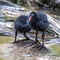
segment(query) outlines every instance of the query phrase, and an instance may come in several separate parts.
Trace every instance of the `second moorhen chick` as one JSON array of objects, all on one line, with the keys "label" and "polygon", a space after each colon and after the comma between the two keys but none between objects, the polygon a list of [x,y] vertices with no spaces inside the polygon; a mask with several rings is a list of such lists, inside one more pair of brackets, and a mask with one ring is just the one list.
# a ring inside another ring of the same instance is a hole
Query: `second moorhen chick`
[{"label": "second moorhen chick", "polygon": [[20,16],[16,19],[14,23],[15,33],[15,38],[14,42],[16,42],[17,33],[19,32],[24,34],[24,37],[26,37],[26,39],[30,39],[26,36],[26,33],[30,31],[31,29],[28,23],[28,19],[27,21],[28,17],[29,16],[22,15]]}]

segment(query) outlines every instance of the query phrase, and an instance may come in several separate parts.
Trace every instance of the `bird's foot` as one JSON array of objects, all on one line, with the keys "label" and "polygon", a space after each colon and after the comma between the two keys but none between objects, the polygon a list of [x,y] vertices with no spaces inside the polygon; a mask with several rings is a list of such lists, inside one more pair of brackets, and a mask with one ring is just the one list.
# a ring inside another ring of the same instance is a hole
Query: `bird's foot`
[{"label": "bird's foot", "polygon": [[45,48],[45,46],[40,43],[41,44],[37,44],[36,47],[39,48]]},{"label": "bird's foot", "polygon": [[39,50],[41,51],[42,49],[44,53],[45,50],[45,52],[49,52],[48,48],[43,44],[40,44]]},{"label": "bird's foot", "polygon": [[42,44],[38,41],[34,41],[30,46],[37,44]]},{"label": "bird's foot", "polygon": [[36,44],[35,40],[33,43],[32,42],[30,46],[34,45],[35,44]]},{"label": "bird's foot", "polygon": [[44,48],[45,47],[44,44],[41,44],[41,47]]},{"label": "bird's foot", "polygon": [[32,39],[26,38],[26,40],[30,40]]},{"label": "bird's foot", "polygon": [[36,44],[41,44],[38,40],[34,42],[38,43]]}]

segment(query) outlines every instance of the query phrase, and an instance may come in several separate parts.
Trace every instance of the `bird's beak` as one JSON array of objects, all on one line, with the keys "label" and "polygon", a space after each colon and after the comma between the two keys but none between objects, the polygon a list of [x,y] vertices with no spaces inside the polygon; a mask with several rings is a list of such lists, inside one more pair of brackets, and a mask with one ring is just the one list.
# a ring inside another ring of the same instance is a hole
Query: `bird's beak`
[{"label": "bird's beak", "polygon": [[32,16],[31,15],[28,19],[30,22],[32,20]]}]

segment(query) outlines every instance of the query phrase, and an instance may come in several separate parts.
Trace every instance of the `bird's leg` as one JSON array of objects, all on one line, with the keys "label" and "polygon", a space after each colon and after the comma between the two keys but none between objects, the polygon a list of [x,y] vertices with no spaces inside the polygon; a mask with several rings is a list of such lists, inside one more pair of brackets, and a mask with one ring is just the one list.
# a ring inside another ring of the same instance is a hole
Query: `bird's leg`
[{"label": "bird's leg", "polygon": [[17,33],[17,31],[15,31],[15,38],[14,43],[16,43]]},{"label": "bird's leg", "polygon": [[37,38],[38,34],[38,31],[36,29],[36,34],[35,43],[39,43],[40,45],[40,43]]},{"label": "bird's leg", "polygon": [[26,35],[26,33],[24,33],[24,37],[28,40],[30,40]]},{"label": "bird's leg", "polygon": [[44,35],[45,35],[43,31],[42,36],[42,46],[44,46]]},{"label": "bird's leg", "polygon": [[36,31],[36,36],[35,41],[29,46],[31,46],[38,43],[41,44],[38,40],[37,38],[38,34],[38,31]]}]

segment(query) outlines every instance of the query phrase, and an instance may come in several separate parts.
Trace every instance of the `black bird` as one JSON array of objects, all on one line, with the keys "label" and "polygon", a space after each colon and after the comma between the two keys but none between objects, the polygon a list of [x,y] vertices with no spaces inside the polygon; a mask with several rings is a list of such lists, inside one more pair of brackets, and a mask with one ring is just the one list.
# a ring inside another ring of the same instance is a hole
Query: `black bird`
[{"label": "black bird", "polygon": [[38,12],[31,12],[28,19],[29,21],[30,26],[35,30],[36,30],[36,38],[35,43],[39,42],[38,41],[37,39],[38,31],[41,31],[42,33],[42,46],[44,46],[44,36],[45,34],[44,33],[47,29],[49,25],[49,24],[46,14],[42,11]]},{"label": "black bird", "polygon": [[16,19],[14,23],[15,33],[15,38],[14,42],[16,42],[17,33],[19,32],[24,34],[24,37],[26,37],[26,39],[30,39],[26,36],[26,33],[30,31],[31,29],[28,23],[28,19],[27,21],[28,17],[29,16],[22,15],[20,16]]}]

